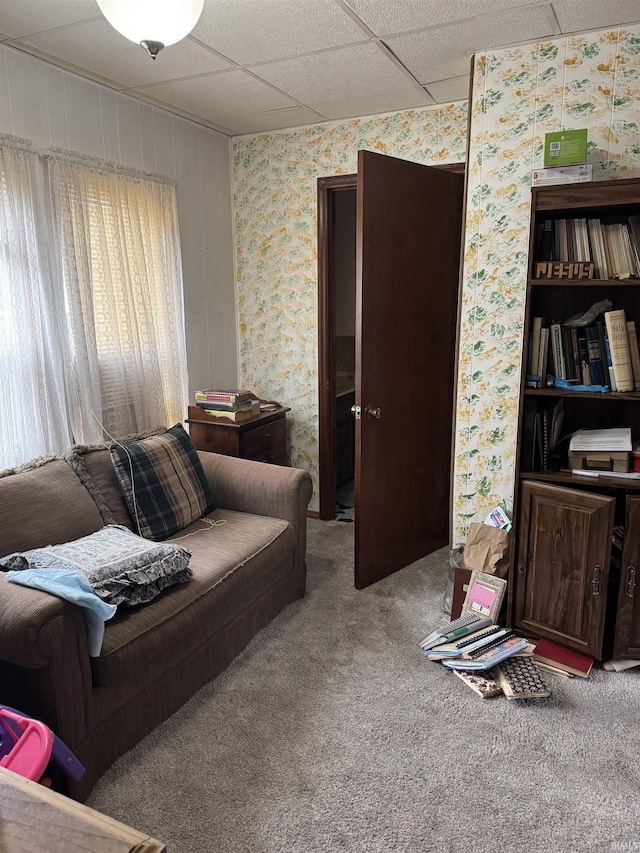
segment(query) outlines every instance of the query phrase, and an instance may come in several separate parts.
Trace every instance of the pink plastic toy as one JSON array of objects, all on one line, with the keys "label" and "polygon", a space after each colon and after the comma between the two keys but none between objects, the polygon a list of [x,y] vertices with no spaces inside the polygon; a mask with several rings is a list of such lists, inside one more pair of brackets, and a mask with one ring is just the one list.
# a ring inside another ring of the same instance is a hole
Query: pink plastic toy
[{"label": "pink plastic toy", "polygon": [[0,765],[30,780],[39,781],[50,759],[53,746],[53,737],[50,729],[41,722],[18,714],[5,708],[0,707],[0,727],[2,748],[0,761]]}]

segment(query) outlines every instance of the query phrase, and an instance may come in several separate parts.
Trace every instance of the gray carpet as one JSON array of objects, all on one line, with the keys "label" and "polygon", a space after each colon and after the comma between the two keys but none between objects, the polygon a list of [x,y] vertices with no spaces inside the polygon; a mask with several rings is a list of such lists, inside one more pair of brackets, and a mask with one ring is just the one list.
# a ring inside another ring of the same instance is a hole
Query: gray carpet
[{"label": "gray carpet", "polygon": [[352,573],[353,525],[309,520],[308,595],[281,614],[226,671],[113,766],[99,782],[87,804],[164,841],[170,853],[330,853],[349,850],[353,853],[527,851],[562,853],[640,849],[640,791],[638,749],[640,690],[637,671],[614,673],[596,669],[589,681],[547,676],[554,695],[549,699],[522,701],[480,698],[454,676],[422,656],[416,643],[444,618],[440,606],[447,579],[447,551],[440,551],[363,591],[354,590]]}]

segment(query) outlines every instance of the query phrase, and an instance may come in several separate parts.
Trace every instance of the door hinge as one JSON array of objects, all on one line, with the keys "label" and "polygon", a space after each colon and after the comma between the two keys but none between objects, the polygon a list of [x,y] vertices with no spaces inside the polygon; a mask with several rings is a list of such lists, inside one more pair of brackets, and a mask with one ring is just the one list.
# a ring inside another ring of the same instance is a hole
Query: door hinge
[{"label": "door hinge", "polygon": [[635,580],[635,566],[628,566],[627,570],[626,593],[627,597],[632,598],[634,597],[634,591],[636,583]]},{"label": "door hinge", "polygon": [[355,419],[361,419],[361,407],[354,404],[351,408],[351,412],[355,415]]}]

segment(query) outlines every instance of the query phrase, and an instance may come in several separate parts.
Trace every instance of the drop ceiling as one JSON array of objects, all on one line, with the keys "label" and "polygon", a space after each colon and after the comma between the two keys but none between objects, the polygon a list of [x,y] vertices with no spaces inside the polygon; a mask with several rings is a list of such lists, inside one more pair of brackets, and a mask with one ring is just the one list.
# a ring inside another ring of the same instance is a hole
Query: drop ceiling
[{"label": "drop ceiling", "polygon": [[471,55],[483,50],[640,21],[639,0],[555,0],[549,3],[520,0],[206,0],[200,20],[188,38],[164,49],[153,62],[143,50],[112,29],[93,0],[0,0],[0,41],[83,76],[195,120],[229,135],[258,132],[466,99]]}]

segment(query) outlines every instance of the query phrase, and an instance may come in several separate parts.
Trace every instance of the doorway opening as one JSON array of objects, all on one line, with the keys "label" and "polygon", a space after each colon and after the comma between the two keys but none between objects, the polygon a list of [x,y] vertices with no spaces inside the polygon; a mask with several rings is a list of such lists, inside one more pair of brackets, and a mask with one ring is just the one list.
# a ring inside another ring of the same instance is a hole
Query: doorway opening
[{"label": "doorway opening", "polygon": [[355,369],[356,197],[357,175],[343,175],[318,179],[318,304],[319,402],[319,517],[324,520],[337,519],[353,520],[353,476],[355,452],[355,434],[354,417],[351,409],[355,401]]}]

